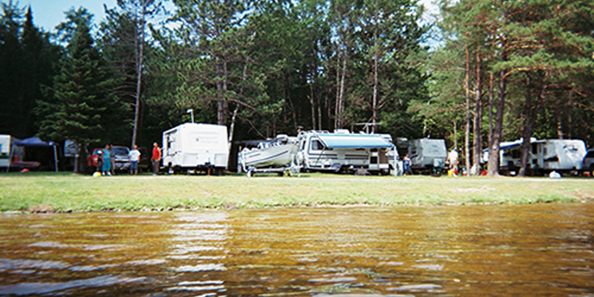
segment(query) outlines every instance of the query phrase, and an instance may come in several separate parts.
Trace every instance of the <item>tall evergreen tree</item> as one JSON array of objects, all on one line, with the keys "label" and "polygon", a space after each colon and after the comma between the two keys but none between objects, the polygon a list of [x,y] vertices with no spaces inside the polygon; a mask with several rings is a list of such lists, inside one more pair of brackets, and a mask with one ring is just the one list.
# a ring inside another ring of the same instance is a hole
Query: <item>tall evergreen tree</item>
[{"label": "tall evergreen tree", "polygon": [[0,106],[0,133],[6,133],[20,138],[32,136],[37,132],[36,122],[33,110],[36,100],[42,99],[41,85],[50,83],[55,73],[54,68],[61,54],[61,48],[50,43],[49,34],[41,31],[34,25],[32,7],[21,8],[11,1],[7,3],[2,3],[2,12],[0,31]]},{"label": "tall evergreen tree", "polygon": [[[47,89],[47,93],[53,97],[50,101],[39,101],[37,110],[42,119],[40,123],[40,135],[58,141],[69,139],[74,140],[79,144],[77,156],[79,157],[75,163],[75,172],[82,172],[82,163],[80,157],[84,157],[83,148],[91,143],[100,144],[105,141],[109,141],[114,132],[115,127],[122,124],[117,122],[117,116],[121,114],[120,107],[112,94],[113,81],[111,81],[100,53],[94,46],[94,41],[90,33],[90,29],[84,19],[80,19],[75,24],[74,29],[68,39],[67,54],[60,60],[60,73],[54,77],[53,86]],[[71,15],[85,16],[84,8],[77,11],[70,11]]]}]

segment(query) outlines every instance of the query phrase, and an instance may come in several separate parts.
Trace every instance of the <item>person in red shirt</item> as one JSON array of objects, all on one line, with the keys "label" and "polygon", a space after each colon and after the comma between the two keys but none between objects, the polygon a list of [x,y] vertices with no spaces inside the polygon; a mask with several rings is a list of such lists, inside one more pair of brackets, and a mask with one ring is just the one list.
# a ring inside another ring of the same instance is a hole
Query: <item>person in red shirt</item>
[{"label": "person in red shirt", "polygon": [[159,170],[159,163],[161,159],[162,155],[162,154],[161,150],[156,142],[153,145],[153,149],[152,156],[151,160],[153,168],[153,175],[157,175]]}]

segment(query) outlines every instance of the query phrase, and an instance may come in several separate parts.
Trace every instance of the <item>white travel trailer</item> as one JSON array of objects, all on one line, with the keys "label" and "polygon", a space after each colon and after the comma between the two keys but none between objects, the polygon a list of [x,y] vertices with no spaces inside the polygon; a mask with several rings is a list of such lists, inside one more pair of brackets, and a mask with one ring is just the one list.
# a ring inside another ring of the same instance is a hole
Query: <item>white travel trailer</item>
[{"label": "white travel trailer", "polygon": [[423,139],[417,139],[410,142],[408,149],[409,157],[411,161],[411,167],[414,171],[429,172],[434,168],[439,168],[444,165],[448,154],[446,147],[445,140],[443,139],[433,139],[425,138]]},{"label": "white travel trailer", "polygon": [[9,135],[0,135],[0,167],[4,167],[8,168],[10,165],[10,157],[12,145],[13,138]]},{"label": "white travel trailer", "polygon": [[212,170],[216,174],[221,174],[226,170],[227,166],[229,151],[227,128],[226,126],[209,124],[193,123],[186,123],[163,132],[163,165],[168,169],[169,173],[173,173],[178,170],[194,170],[203,171]]},{"label": "white travel trailer", "polygon": [[300,132],[298,136],[298,149],[291,165],[291,171],[295,172],[300,170],[311,171],[342,172],[353,172],[358,169],[362,168],[374,173],[389,174],[391,169],[391,160],[393,164],[395,147],[391,140],[391,136],[386,134],[355,134],[345,130],[337,130],[334,134],[327,131],[312,131]]},{"label": "white travel trailer", "polygon": [[[582,169],[582,161],[586,153],[586,147],[583,140],[561,139],[537,140],[533,138],[531,144],[527,166],[534,174],[546,174],[550,172],[555,171],[562,173],[576,172]],[[501,145],[500,154],[500,171],[505,174],[508,173],[513,175],[517,173],[521,166],[521,151],[522,141],[509,142]]]}]

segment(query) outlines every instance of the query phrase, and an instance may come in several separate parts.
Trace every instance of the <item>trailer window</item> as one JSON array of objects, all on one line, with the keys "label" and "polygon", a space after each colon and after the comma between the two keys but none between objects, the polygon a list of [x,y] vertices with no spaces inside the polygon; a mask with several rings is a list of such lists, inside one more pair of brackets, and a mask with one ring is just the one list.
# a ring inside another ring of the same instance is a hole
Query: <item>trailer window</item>
[{"label": "trailer window", "polygon": [[519,149],[513,149],[510,151],[512,159],[517,159],[521,158],[521,150]]}]

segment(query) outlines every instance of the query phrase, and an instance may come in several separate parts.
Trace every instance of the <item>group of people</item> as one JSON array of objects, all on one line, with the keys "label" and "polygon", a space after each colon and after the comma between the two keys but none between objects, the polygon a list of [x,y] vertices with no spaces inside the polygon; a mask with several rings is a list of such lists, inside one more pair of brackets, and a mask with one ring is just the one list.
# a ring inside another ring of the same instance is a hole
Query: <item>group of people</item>
[{"label": "group of people", "polygon": [[[115,157],[112,152],[113,145],[107,144],[104,148],[98,151],[97,170],[101,172],[101,175],[105,175],[110,176],[115,173]],[[138,175],[138,164],[140,159],[141,153],[138,149],[137,145],[134,145],[132,150],[130,150],[128,155],[130,162],[130,175]],[[159,163],[162,157],[162,152],[157,143],[155,142],[153,146],[151,161],[153,172],[153,176],[157,174],[159,170]]]},{"label": "group of people", "polygon": [[[458,171],[459,160],[459,156],[457,148],[453,148],[448,155],[446,161],[446,167],[447,165],[450,170],[453,170],[454,175],[457,175]],[[411,161],[408,153],[406,153],[403,158],[403,174],[406,175],[411,175],[413,174],[411,166]]]}]

